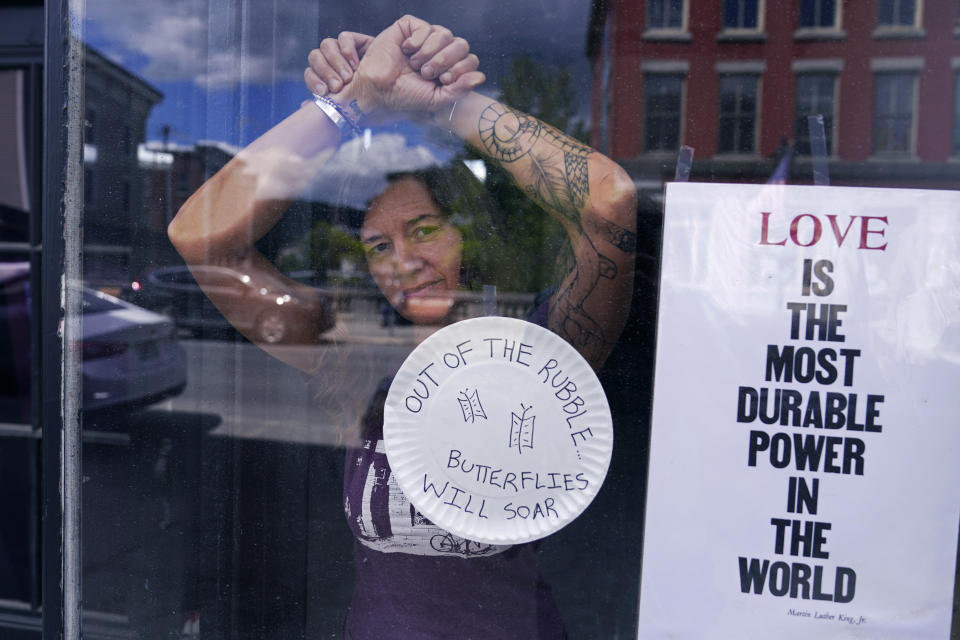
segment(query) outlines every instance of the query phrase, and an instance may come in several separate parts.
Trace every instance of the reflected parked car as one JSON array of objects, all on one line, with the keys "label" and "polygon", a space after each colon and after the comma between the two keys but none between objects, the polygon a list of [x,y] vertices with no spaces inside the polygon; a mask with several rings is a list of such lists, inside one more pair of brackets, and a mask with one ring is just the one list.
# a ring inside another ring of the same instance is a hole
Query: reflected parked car
[{"label": "reflected parked car", "polygon": [[[81,288],[81,341],[70,346],[78,350],[82,363],[82,410],[86,412],[115,408],[133,408],[147,405],[183,392],[186,382],[185,354],[176,339],[174,324],[167,318],[92,289]],[[29,263],[0,263],[0,341],[5,348],[0,349],[0,421],[29,422],[30,363],[31,359],[29,335],[30,303]]]},{"label": "reflected parked car", "polygon": [[[197,265],[189,269],[185,267],[163,267],[150,272],[124,290],[123,296],[136,304],[171,317],[179,327],[187,328],[195,335],[202,335],[211,329],[216,331],[231,330],[231,326],[198,285],[194,273],[202,279],[208,289],[215,289],[220,295],[234,298],[237,304],[249,308],[245,323],[236,327],[263,343],[274,344],[287,341],[310,341],[335,326],[334,305],[330,296],[313,288],[313,295],[305,295],[279,278],[265,279],[261,273],[255,285],[249,275],[228,267],[213,265]],[[311,327],[311,335],[305,335],[303,327]]]}]

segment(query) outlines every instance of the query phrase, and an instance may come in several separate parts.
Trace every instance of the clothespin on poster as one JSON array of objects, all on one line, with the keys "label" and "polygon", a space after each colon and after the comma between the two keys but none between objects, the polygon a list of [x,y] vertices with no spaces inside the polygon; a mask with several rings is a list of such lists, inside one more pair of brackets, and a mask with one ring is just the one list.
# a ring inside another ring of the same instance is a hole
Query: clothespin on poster
[{"label": "clothespin on poster", "polygon": [[680,149],[676,167],[674,181],[679,182],[688,182],[690,174],[694,155],[694,148],[683,144]]},{"label": "clothespin on poster", "polygon": [[824,119],[821,114],[807,116],[809,130],[813,169],[813,174],[814,184],[818,186],[830,186],[829,173],[825,134]]}]

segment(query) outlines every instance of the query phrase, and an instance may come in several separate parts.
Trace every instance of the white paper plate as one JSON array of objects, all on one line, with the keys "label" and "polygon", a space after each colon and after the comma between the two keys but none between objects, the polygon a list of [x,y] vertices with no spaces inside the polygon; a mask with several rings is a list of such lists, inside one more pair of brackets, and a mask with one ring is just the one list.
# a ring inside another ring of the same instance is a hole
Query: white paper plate
[{"label": "white paper plate", "polygon": [[437,331],[410,354],[394,378],[385,407],[384,439],[391,470],[408,499],[428,519],[458,536],[489,544],[524,543],[551,534],[574,519],[590,504],[606,476],[613,445],[612,419],[605,394],[593,370],[578,352],[558,335],[526,321],[499,317],[485,317],[463,321]]}]

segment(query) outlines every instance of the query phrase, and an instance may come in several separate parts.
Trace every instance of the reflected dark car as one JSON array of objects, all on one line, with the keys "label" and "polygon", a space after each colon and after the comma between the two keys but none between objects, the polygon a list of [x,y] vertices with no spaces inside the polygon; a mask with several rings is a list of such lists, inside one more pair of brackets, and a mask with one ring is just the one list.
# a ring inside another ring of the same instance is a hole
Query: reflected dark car
[{"label": "reflected dark car", "polygon": [[[306,296],[278,278],[265,280],[260,274],[256,286],[249,275],[228,267],[213,265],[196,265],[189,269],[185,267],[165,267],[157,269],[131,284],[124,292],[123,296],[138,305],[156,311],[173,319],[177,326],[187,329],[196,336],[204,336],[237,328],[263,343],[272,344],[283,342],[311,341],[335,325],[334,303],[328,295],[316,290],[314,296]],[[237,304],[249,309],[250,313],[245,314],[246,323],[233,327],[220,313],[197,283],[194,273],[200,276],[208,288],[216,290],[220,295],[234,298]],[[315,335],[305,335],[303,327],[315,327]]]},{"label": "reflected dark car", "polygon": [[[169,319],[92,289],[82,288],[81,340],[71,347],[78,350],[82,363],[82,410],[88,412],[106,409],[140,407],[182,393],[186,383],[186,370],[184,354],[176,339],[174,325]],[[31,359],[29,334],[30,310],[29,263],[0,263],[0,342],[4,343],[0,352],[0,419],[21,422],[29,422],[30,363]]]}]

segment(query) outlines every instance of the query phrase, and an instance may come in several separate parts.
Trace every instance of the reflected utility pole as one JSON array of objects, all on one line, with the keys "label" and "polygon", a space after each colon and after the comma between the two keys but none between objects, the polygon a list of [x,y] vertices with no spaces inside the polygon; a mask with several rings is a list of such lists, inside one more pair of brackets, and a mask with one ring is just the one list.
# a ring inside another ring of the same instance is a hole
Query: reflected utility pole
[{"label": "reflected utility pole", "polygon": [[[173,215],[172,208],[172,175],[175,162],[171,160],[166,172],[164,201],[165,199],[165,220],[167,224],[171,223]],[[169,138],[171,128],[169,124],[164,124],[161,129],[163,148],[164,153],[169,153]]]}]

